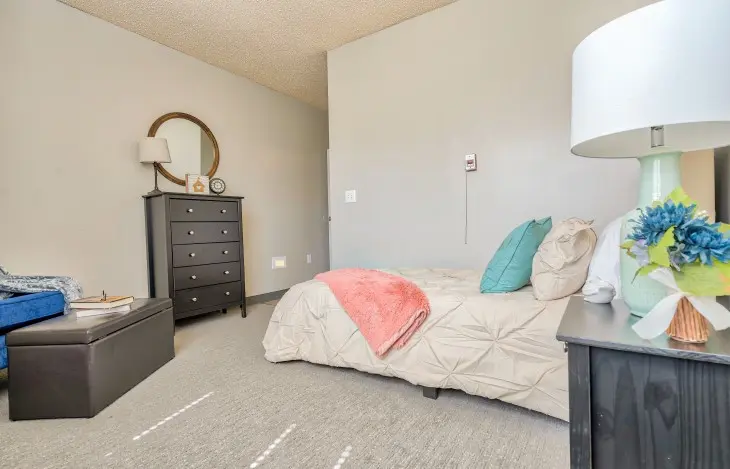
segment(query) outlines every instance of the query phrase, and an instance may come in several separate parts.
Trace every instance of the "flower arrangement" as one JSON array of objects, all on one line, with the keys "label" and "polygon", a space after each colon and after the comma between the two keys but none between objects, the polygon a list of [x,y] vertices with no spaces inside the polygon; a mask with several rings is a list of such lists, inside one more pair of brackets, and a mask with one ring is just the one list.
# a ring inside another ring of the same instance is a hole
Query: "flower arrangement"
[{"label": "flower arrangement", "polygon": [[677,188],[665,200],[640,210],[640,216],[635,220],[633,230],[621,246],[640,266],[635,275],[648,275],[677,293],[670,295],[671,301],[661,306],[664,300],[647,315],[646,320],[658,309],[663,311],[661,325],[666,322],[667,306],[696,309],[718,329],[723,328],[726,321],[730,327],[730,317],[717,324],[713,320],[718,310],[715,304],[711,306],[697,297],[730,295],[730,225],[719,223],[709,223],[707,213],[699,210],[696,202],[692,201],[682,188]]}]

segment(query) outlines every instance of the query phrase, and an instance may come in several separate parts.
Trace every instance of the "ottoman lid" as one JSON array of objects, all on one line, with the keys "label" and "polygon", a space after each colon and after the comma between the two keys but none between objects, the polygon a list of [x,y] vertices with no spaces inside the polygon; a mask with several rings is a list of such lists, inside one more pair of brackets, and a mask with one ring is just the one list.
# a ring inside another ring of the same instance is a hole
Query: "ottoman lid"
[{"label": "ottoman lid", "polygon": [[172,307],[171,299],[163,299],[137,299],[131,305],[131,310],[126,313],[118,313],[78,318],[74,313],[57,317],[15,330],[7,334],[7,346],[39,345],[88,344]]}]

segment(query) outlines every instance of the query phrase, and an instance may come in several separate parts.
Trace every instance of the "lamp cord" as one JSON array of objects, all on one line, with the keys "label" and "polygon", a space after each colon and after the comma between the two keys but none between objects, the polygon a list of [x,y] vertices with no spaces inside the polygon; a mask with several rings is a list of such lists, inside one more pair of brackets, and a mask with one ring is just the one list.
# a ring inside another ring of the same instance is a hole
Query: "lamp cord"
[{"label": "lamp cord", "polygon": [[467,245],[468,243],[468,173],[469,172],[465,171],[465,201],[464,199],[465,205],[465,216],[464,237],[464,244]]}]

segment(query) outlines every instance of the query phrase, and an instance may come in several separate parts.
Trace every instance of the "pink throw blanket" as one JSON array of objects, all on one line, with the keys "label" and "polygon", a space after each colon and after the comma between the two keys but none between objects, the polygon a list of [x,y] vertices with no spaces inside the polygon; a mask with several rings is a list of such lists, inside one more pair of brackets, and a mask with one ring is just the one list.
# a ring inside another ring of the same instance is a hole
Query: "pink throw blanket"
[{"label": "pink throw blanket", "polygon": [[424,292],[412,282],[400,277],[380,271],[355,268],[330,271],[317,275],[316,279],[327,284],[343,308],[355,323],[370,346],[378,357],[384,357],[391,348],[401,349],[426,319],[430,311],[430,305]]}]

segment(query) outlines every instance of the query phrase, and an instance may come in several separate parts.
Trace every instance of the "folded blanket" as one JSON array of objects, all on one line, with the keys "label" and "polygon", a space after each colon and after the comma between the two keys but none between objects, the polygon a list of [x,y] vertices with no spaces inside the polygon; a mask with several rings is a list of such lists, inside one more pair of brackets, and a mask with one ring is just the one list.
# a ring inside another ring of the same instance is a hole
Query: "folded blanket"
[{"label": "folded blanket", "polygon": [[424,292],[413,283],[401,277],[375,270],[359,269],[341,269],[320,274],[315,277],[328,285],[342,307],[358,327],[363,336],[378,357],[384,357],[391,348],[401,349],[427,318],[430,311],[430,305]]},{"label": "folded blanket", "polygon": [[0,266],[0,299],[8,298],[15,294],[37,293],[47,291],[60,291],[63,295],[65,299],[65,312],[70,312],[69,303],[83,296],[83,292],[81,286],[78,281],[70,277],[52,276],[23,276],[11,275],[4,269]]},{"label": "folded blanket", "polygon": [[[8,292],[0,291],[0,300],[6,299],[12,297],[14,293]],[[0,267],[0,277],[3,276],[10,275],[8,271],[4,269],[4,268],[1,264]]]}]

